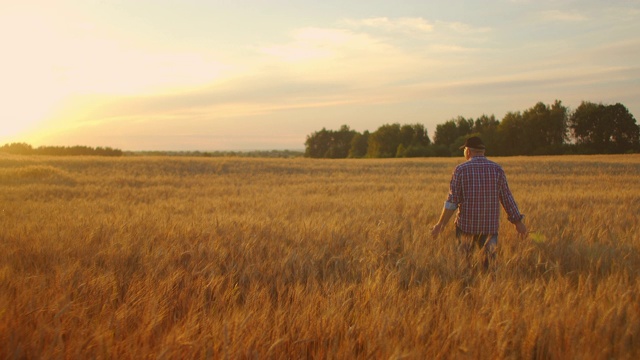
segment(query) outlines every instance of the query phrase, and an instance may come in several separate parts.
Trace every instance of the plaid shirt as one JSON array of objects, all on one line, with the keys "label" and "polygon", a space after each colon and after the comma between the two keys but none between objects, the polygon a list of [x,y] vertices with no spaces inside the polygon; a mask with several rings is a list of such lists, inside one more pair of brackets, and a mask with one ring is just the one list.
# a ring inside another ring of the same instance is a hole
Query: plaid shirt
[{"label": "plaid shirt", "polygon": [[500,204],[505,210],[511,223],[516,223],[524,217],[519,211],[508,185],[504,171],[501,166],[483,156],[476,156],[457,166],[453,172],[450,184],[450,192],[444,207],[451,209],[459,208],[455,222],[458,228],[465,233],[472,234],[497,234],[499,226]]}]

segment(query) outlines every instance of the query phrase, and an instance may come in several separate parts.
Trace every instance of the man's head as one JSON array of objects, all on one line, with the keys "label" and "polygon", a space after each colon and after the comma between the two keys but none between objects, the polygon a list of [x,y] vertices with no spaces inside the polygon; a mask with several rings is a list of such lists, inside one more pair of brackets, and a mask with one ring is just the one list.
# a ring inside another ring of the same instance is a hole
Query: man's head
[{"label": "man's head", "polygon": [[466,159],[470,158],[477,155],[483,155],[485,151],[485,146],[481,139],[477,136],[473,136],[466,139],[464,144],[459,148],[464,150],[464,155]]}]

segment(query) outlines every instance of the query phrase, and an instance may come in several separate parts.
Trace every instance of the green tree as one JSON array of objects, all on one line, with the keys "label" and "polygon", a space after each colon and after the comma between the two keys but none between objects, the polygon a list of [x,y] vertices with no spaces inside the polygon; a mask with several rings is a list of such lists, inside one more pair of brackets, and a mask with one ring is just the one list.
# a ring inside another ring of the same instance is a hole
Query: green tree
[{"label": "green tree", "polygon": [[454,149],[454,143],[461,137],[467,136],[473,132],[474,122],[472,119],[466,119],[460,115],[457,118],[449,120],[443,124],[437,125],[434,137],[434,145],[436,145],[436,153],[441,153],[442,149],[448,148],[449,156],[459,154],[458,148]]},{"label": "green tree", "polygon": [[122,150],[105,147],[107,148],[100,147],[94,148],[87,146],[82,146],[78,145],[69,147],[61,146],[41,146],[34,149],[31,145],[24,143],[12,143],[0,147],[0,151],[13,154],[30,155],[68,156],[81,156],[85,155],[90,156],[122,156],[123,154]]},{"label": "green tree", "polygon": [[429,146],[431,142],[428,136],[427,130],[425,128],[423,124],[415,124],[411,125],[403,125],[400,129],[400,140],[401,142],[396,151],[396,157],[419,157],[430,156],[432,152]]},{"label": "green tree", "polygon": [[369,138],[367,156],[373,158],[390,158],[396,156],[398,147],[401,143],[401,129],[400,124],[396,123],[392,124],[385,124],[378,128],[375,132],[371,134]]},{"label": "green tree", "polygon": [[613,150],[617,153],[623,153],[640,150],[640,127],[637,125],[636,120],[624,105],[617,103],[614,105],[610,105],[606,107],[605,114],[606,117],[615,124],[611,138],[613,145]]},{"label": "green tree", "polygon": [[487,153],[493,155],[500,155],[500,143],[498,133],[498,129],[500,122],[496,119],[494,115],[489,116],[483,115],[475,120],[472,132],[478,136],[481,137],[487,148]]},{"label": "green tree", "polygon": [[330,144],[331,135],[329,131],[322,127],[322,130],[314,132],[313,134],[307,136],[305,143],[305,157],[316,158],[321,158],[325,157],[328,152]]},{"label": "green tree", "polygon": [[449,120],[444,123],[437,125],[434,135],[434,144],[436,145],[448,147],[451,144],[459,137],[458,132],[457,126],[454,120]]},{"label": "green tree", "polygon": [[562,151],[562,146],[566,139],[568,115],[568,109],[564,107],[560,101],[556,100],[553,105],[548,106],[541,102],[527,110],[522,114],[523,128],[524,134],[527,138],[527,145],[522,147],[524,152],[523,154],[529,155],[536,154],[540,155],[545,154],[556,154]]},{"label": "green tree", "polygon": [[350,129],[348,125],[344,125],[337,131],[323,129],[308,136],[305,143],[305,157],[318,158],[346,158],[349,154],[353,137],[356,135],[356,132]]},{"label": "green tree", "polygon": [[629,112],[625,106],[621,104],[609,105],[598,104],[583,101],[579,107],[572,114],[569,119],[569,127],[576,142],[585,152],[606,153],[620,153],[634,150],[638,150],[639,135],[640,131],[634,117]]},{"label": "green tree", "polygon": [[486,115],[482,115],[475,120],[472,131],[474,133],[484,134],[492,131],[496,131],[500,122],[495,118],[495,115],[488,116]]},{"label": "green tree", "polygon": [[3,152],[10,154],[23,155],[28,155],[33,153],[34,151],[33,147],[29,144],[25,143],[9,143],[11,144],[6,144],[1,147],[0,151]]},{"label": "green tree", "polygon": [[410,157],[429,156],[433,151],[429,148],[430,142],[426,128],[421,124],[401,125],[397,123],[392,124],[387,124],[382,126],[369,136],[367,156],[374,158],[405,157]]},{"label": "green tree", "polygon": [[361,134],[356,132],[351,141],[351,146],[349,152],[349,158],[361,158],[366,156],[367,154],[368,143],[370,134],[368,130]]},{"label": "green tree", "polygon": [[566,143],[568,139],[568,131],[569,109],[563,105],[561,101],[557,100],[551,105],[550,110],[546,137],[548,142],[552,145],[561,145]]},{"label": "green tree", "polygon": [[471,119],[466,119],[462,116],[458,116],[455,121],[457,129],[457,133],[458,137],[471,135],[474,125],[474,121]]},{"label": "green tree", "polygon": [[356,132],[352,130],[346,125],[342,125],[340,130],[332,132],[330,138],[329,148],[324,157],[331,158],[347,158],[349,151],[351,147],[351,142]]},{"label": "green tree", "polygon": [[500,140],[500,155],[521,155],[525,154],[530,150],[525,131],[525,123],[522,114],[519,112],[508,112],[500,123],[498,129],[498,133]]}]

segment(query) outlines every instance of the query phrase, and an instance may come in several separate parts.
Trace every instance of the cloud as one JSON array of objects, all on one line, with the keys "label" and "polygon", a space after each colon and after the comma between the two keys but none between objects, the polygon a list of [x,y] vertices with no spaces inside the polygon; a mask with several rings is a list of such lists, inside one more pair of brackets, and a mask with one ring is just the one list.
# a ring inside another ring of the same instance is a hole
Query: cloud
[{"label": "cloud", "polygon": [[270,44],[256,47],[259,59],[254,65],[253,74],[260,79],[265,73],[276,77],[276,83],[286,82],[293,78],[320,83],[340,83],[352,88],[364,88],[375,86],[409,76],[408,70],[412,71],[417,67],[434,65],[434,61],[420,58],[388,39],[365,32],[341,28],[303,28],[292,32],[289,41],[277,44]]},{"label": "cloud", "polygon": [[459,21],[443,21],[439,20],[429,21],[419,17],[409,18],[398,18],[379,17],[375,18],[353,19],[342,20],[338,25],[345,27],[354,33],[374,39],[378,44],[386,44],[396,52],[403,52],[414,60],[423,64],[413,63],[418,68],[428,68],[433,69],[437,67],[451,65],[458,61],[457,57],[478,52],[481,47],[488,42],[494,30],[487,26],[477,26]]},{"label": "cloud", "polygon": [[537,16],[540,21],[547,22],[579,22],[588,21],[589,19],[587,16],[581,13],[574,11],[550,10],[545,11],[537,12]]},{"label": "cloud", "polygon": [[367,39],[345,30],[325,28],[314,28],[310,27],[297,30],[292,33],[291,39],[288,43],[280,44],[270,44],[257,47],[258,52],[265,55],[271,56],[285,62],[294,62],[307,61],[317,59],[329,59],[334,58],[338,55],[340,50],[350,46],[359,46],[357,44],[372,45]]},{"label": "cloud", "polygon": [[[436,21],[432,23],[422,18],[379,18],[350,19],[342,20],[337,26],[324,28],[310,27],[299,29],[292,32],[289,41],[273,44],[268,44],[255,47],[262,62],[256,68],[258,72],[278,72],[285,75],[299,76],[311,80],[339,82],[362,88],[406,81],[414,77],[440,73],[445,68],[450,68],[461,64],[461,56],[479,55],[493,30],[489,27],[480,27],[461,22]],[[420,34],[420,36],[404,37],[405,33]]]},{"label": "cloud", "polygon": [[489,26],[477,27],[470,24],[457,21],[443,21],[439,20],[431,22],[420,17],[403,17],[397,18],[377,17],[375,18],[353,19],[345,19],[340,22],[340,25],[352,29],[363,32],[369,32],[372,30],[377,30],[392,34],[394,33],[411,34],[424,37],[425,35],[428,39],[445,35],[446,33],[464,35],[488,33],[493,30]]},{"label": "cloud", "polygon": [[466,23],[458,22],[449,22],[439,21],[436,23],[438,28],[442,28],[450,30],[456,33],[464,35],[475,34],[480,34],[487,33],[492,31],[492,27],[477,27]]},{"label": "cloud", "polygon": [[358,29],[367,28],[371,28],[383,30],[389,32],[414,33],[428,33],[433,31],[434,25],[422,18],[418,17],[404,17],[393,19],[386,17],[374,17],[376,18],[354,19],[346,19],[341,22],[348,27]]}]

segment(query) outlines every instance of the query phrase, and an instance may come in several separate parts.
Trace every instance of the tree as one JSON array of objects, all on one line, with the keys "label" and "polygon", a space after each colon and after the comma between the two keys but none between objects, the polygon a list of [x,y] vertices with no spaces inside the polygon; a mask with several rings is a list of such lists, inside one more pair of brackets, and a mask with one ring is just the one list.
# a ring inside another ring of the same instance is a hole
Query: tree
[{"label": "tree", "polygon": [[100,147],[94,148],[86,146],[82,146],[78,145],[69,147],[59,146],[41,146],[34,149],[31,145],[24,143],[12,143],[0,147],[0,151],[12,154],[29,155],[67,156],[81,156],[85,155],[90,156],[122,156],[123,154],[122,150],[105,147],[107,148]]},{"label": "tree", "polygon": [[489,132],[496,131],[500,122],[496,120],[495,115],[488,116],[483,114],[483,115],[476,119],[473,126],[472,132],[474,133],[485,134]]},{"label": "tree", "polygon": [[320,158],[359,158],[367,156],[376,158],[383,157],[406,157],[427,156],[433,152],[429,147],[430,141],[426,130],[422,124],[402,125],[395,123],[381,126],[377,131],[371,134],[366,130],[364,135],[352,130],[345,124],[337,131],[323,129],[307,136],[305,144],[305,157]]},{"label": "tree", "polygon": [[497,154],[502,155],[528,155],[559,154],[564,151],[563,145],[567,138],[568,109],[562,105],[561,101],[556,100],[554,104],[549,105],[539,102],[522,113],[518,112],[508,112],[498,126],[495,140],[497,144]]},{"label": "tree", "polygon": [[561,101],[556,100],[552,106],[551,106],[549,115],[550,117],[546,137],[549,143],[553,145],[561,145],[566,143],[568,139],[568,123],[569,109],[565,106],[563,106]]},{"label": "tree", "polygon": [[461,137],[467,136],[472,133],[474,122],[472,119],[466,119],[459,115],[456,119],[452,119],[440,125],[437,125],[434,137],[434,145],[436,145],[436,152],[439,153],[445,148],[449,149],[449,155],[454,155],[458,153],[457,149],[453,149],[454,143]]},{"label": "tree", "polygon": [[466,119],[462,116],[458,116],[458,117],[455,121],[457,128],[458,137],[465,136],[471,135],[474,124],[474,121],[471,119]]},{"label": "tree", "polygon": [[432,152],[429,147],[430,141],[427,131],[422,124],[402,125],[396,123],[383,125],[370,135],[368,145],[367,156],[374,158],[407,157],[412,157],[429,156]]},{"label": "tree", "polygon": [[33,153],[34,151],[33,147],[29,144],[25,143],[13,143],[9,144],[6,144],[1,147],[0,150],[2,152],[19,155],[28,155]]},{"label": "tree", "polygon": [[370,134],[368,130],[361,134],[357,132],[353,137],[351,141],[351,146],[349,152],[349,158],[361,158],[367,156],[368,143]]},{"label": "tree", "polygon": [[373,158],[388,158],[395,157],[398,147],[401,143],[400,124],[395,123],[393,124],[385,124],[378,128],[375,132],[371,134],[369,138],[367,156]]},{"label": "tree", "polygon": [[331,133],[329,148],[325,156],[325,157],[330,158],[347,158],[349,151],[351,147],[351,142],[356,132],[351,130],[348,125],[342,125],[339,131]]},{"label": "tree", "polygon": [[331,133],[323,127],[322,130],[314,132],[313,134],[307,136],[305,143],[305,157],[318,158],[323,158],[327,154],[330,144]]},{"label": "tree", "polygon": [[422,124],[415,124],[411,125],[403,125],[400,129],[400,145],[397,146],[396,157],[419,157],[428,156],[432,153],[429,148],[430,142],[427,131]]},{"label": "tree", "polygon": [[454,120],[449,120],[444,123],[437,125],[434,135],[434,144],[448,147],[451,144],[458,138],[458,133],[457,126]]},{"label": "tree", "polygon": [[475,120],[472,132],[480,137],[481,137],[487,148],[487,151],[489,154],[496,155],[500,154],[500,146],[498,133],[498,129],[500,122],[496,119],[494,115],[489,116],[483,115]]},{"label": "tree", "polygon": [[527,153],[529,149],[528,146],[526,133],[524,131],[524,120],[522,114],[519,112],[508,112],[500,123],[498,129],[498,133],[500,140],[500,155],[522,155]]},{"label": "tree", "polygon": [[527,138],[527,146],[523,147],[526,155],[530,155],[535,154],[539,155],[546,154],[554,154],[562,151],[562,146],[566,140],[568,111],[557,99],[553,105],[548,106],[541,102],[522,113],[523,129]]},{"label": "tree", "polygon": [[617,153],[623,153],[640,150],[640,128],[637,124],[635,119],[625,106],[617,102],[616,104],[607,106],[605,116],[614,123],[614,129],[611,138],[614,145],[613,150]]},{"label": "tree", "polygon": [[[488,154],[504,156],[517,155],[535,155],[573,153],[617,153],[640,151],[640,128],[626,107],[622,104],[606,105],[583,102],[569,117],[569,110],[557,99],[553,104],[547,105],[541,101],[523,112],[508,112],[500,122],[493,116],[484,115],[474,120],[459,116],[437,125],[432,143],[424,126],[420,124],[401,125],[397,123],[383,125],[374,132],[361,134],[344,125],[337,131],[323,129],[306,137],[305,157],[330,158],[359,158],[364,157],[379,158],[460,155],[459,147],[468,136],[475,135],[480,136],[487,147]],[[103,152],[110,149],[97,148],[95,152]],[[68,152],[87,149],[63,149]],[[575,145],[568,144],[569,140],[574,141]]]},{"label": "tree", "polygon": [[356,135],[356,132],[350,129],[348,125],[344,125],[337,131],[323,129],[308,136],[305,145],[305,157],[318,158],[346,158],[349,154],[353,137]]},{"label": "tree", "polygon": [[625,106],[621,104],[609,105],[598,104],[583,101],[579,107],[572,114],[569,119],[569,128],[578,145],[582,147],[583,151],[597,153],[621,153],[629,151],[638,150],[639,136],[640,131],[635,119],[629,112]]}]

